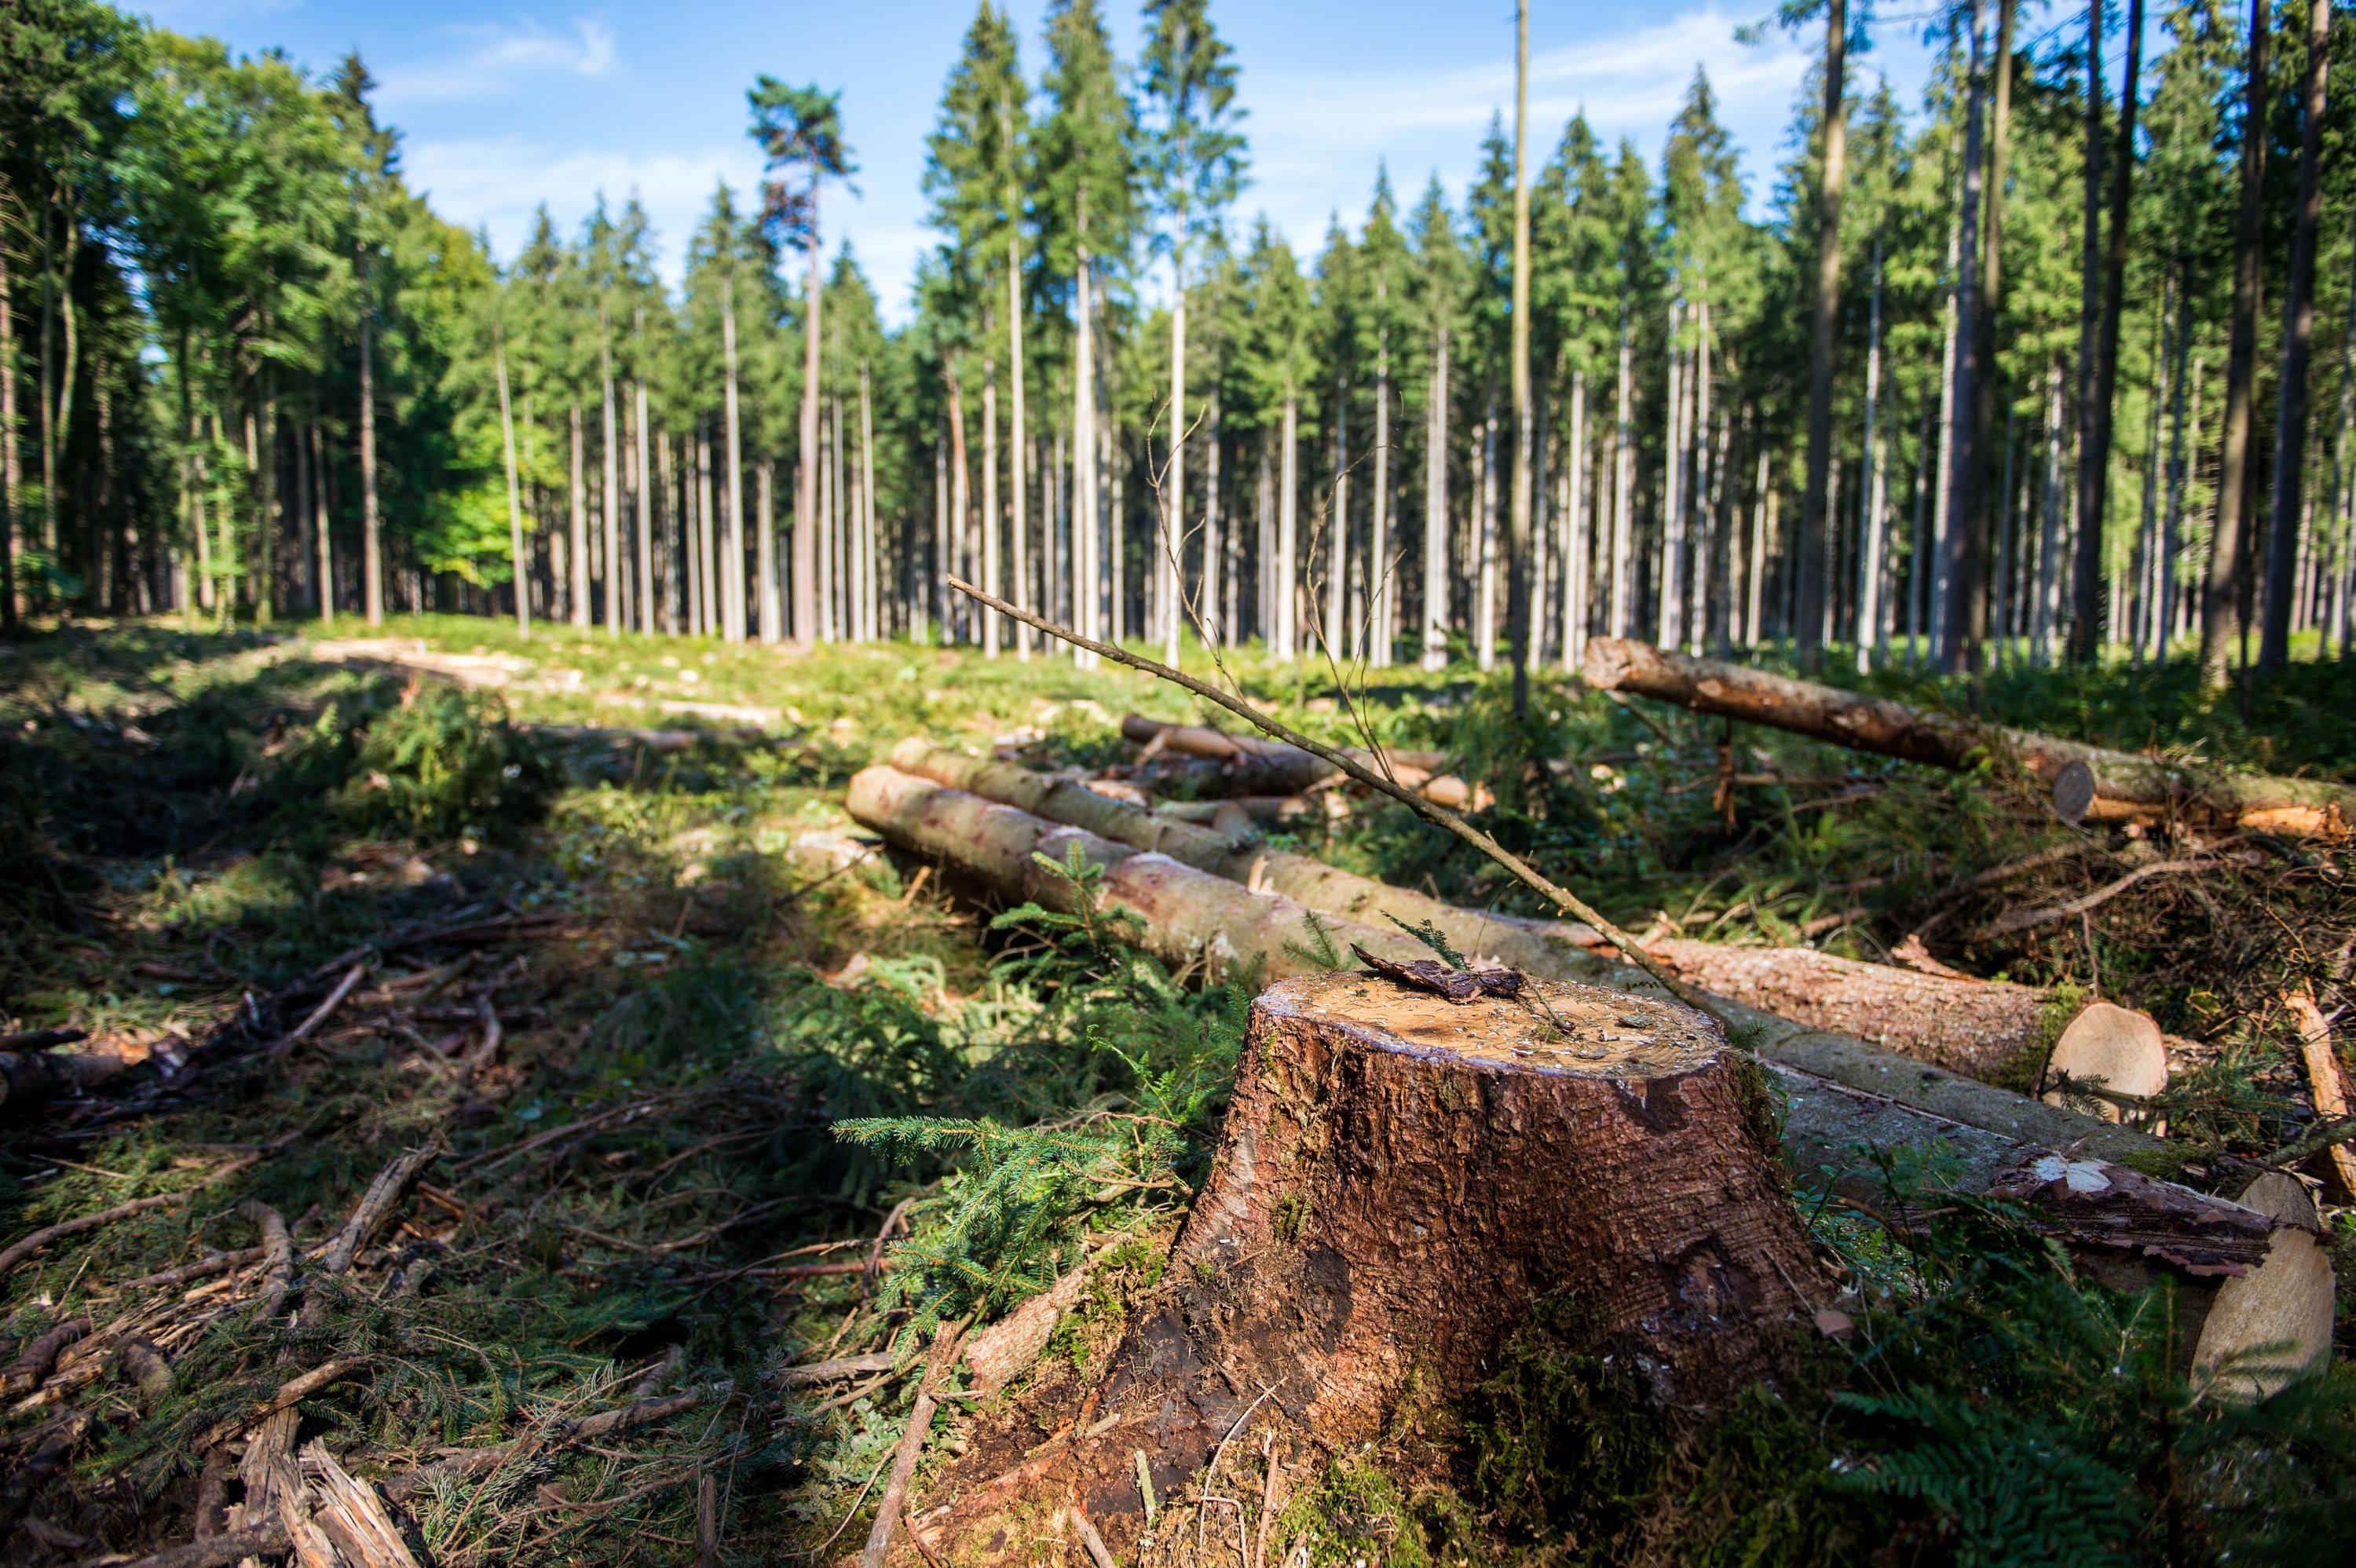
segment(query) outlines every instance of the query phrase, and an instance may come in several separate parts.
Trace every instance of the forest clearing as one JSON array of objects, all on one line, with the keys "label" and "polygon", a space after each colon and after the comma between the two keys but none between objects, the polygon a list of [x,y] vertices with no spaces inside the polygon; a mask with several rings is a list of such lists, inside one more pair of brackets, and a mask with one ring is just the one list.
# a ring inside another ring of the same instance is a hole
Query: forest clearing
[{"label": "forest clearing", "polygon": [[[1207,0],[907,10],[905,40],[701,10],[657,49],[639,18],[419,16],[455,54],[313,69],[238,14],[200,37],[87,0],[0,7],[0,1559],[37,1568],[826,1563],[872,1568],[1463,1568],[1471,1563],[2335,1564],[2356,1559],[2356,203],[2346,19],[2326,0],[2069,7],[1973,0],[1900,16],[1838,0],[1593,33],[1592,6],[1531,7],[1432,42],[1428,84],[1372,55],[1301,75],[1311,7],[1214,13]],[[734,161],[679,150],[720,98]],[[947,75],[909,109],[910,59],[938,48]],[[1411,205],[1392,186],[1392,155],[1434,159]],[[569,96],[612,122],[530,124]]]}]

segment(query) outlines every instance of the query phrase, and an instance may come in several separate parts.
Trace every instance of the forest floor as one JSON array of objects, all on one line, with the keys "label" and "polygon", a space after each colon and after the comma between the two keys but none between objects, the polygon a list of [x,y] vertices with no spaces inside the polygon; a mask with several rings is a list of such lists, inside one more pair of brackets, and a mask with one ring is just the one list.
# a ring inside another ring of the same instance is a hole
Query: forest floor
[{"label": "forest floor", "polygon": [[[1121,759],[1120,715],[1200,718],[1190,699],[1130,672],[894,645],[795,652],[435,617],[216,635],[162,622],[66,624],[0,647],[0,1032],[77,1029],[127,1069],[88,1093],[0,1108],[0,1560],[122,1562],[217,1529],[236,1435],[289,1408],[305,1471],[383,1481],[432,1563],[766,1562],[856,1550],[940,1312],[1000,1316],[1086,1252],[1104,1256],[1051,1356],[1100,1358],[1201,1175],[1248,999],[1238,987],[1098,958],[1064,925],[986,908],[950,879],[882,849],[843,814],[847,778],[911,733],[1058,767]],[[1455,1563],[1524,1551],[1545,1562],[2348,1561],[2356,1521],[2356,1380],[2340,1371],[2251,1408],[2201,1399],[2180,1379],[2168,1301],[2108,1292],[1993,1210],[1901,1242],[1817,1207],[1818,1240],[1872,1304],[1859,1337],[1808,1349],[1805,1375],[1703,1425],[1663,1429],[1578,1341],[1572,1307],[1546,1303],[1481,1398],[1295,1485],[1274,1533],[1312,1564]],[[1340,703],[1329,671],[1237,663],[1246,692],[1313,734],[1440,748],[1499,793],[1483,825],[1627,926],[1880,957],[1914,931],[1956,968],[2117,997],[2216,1049],[2166,1107],[2188,1147],[2255,1156],[2307,1126],[2287,997],[2303,985],[2338,1010],[2356,961],[2356,854],[2254,836],[2211,872],[2144,880],[2084,917],[1984,936],[1990,914],[2100,889],[2169,852],[2147,837],[2065,829],[2000,768],[1951,775],[1607,698],[1550,675],[1516,721],[1499,682],[1464,669],[1365,671]],[[2249,695],[2201,695],[2182,659],[2161,669],[1998,673],[1973,691],[1885,674],[1881,688],[2076,738],[2281,771],[2356,777],[2356,676],[2309,661]],[[1491,868],[1398,810],[1362,802],[1284,841],[1392,881],[1536,913]],[[435,1156],[390,1211],[365,1194],[412,1149]],[[2356,1262],[2356,1214],[2331,1211],[2340,1275]],[[2343,1294],[2338,1347],[2356,1351],[2356,1313]]]}]

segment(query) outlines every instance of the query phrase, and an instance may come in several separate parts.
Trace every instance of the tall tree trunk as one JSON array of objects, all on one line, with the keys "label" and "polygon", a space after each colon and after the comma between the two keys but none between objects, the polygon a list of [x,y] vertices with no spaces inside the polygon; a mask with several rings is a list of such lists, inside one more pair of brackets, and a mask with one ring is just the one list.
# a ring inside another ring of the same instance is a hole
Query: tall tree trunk
[{"label": "tall tree trunk", "polygon": [[1530,208],[1526,165],[1527,127],[1528,3],[1517,4],[1514,210],[1510,379],[1514,431],[1514,460],[1506,548],[1508,637],[1513,666],[1512,704],[1517,719],[1527,713],[1531,587],[1528,571],[1531,549],[1534,417],[1530,373]]},{"label": "tall tree trunk", "polygon": [[312,474],[313,475],[317,581],[319,585],[317,608],[323,626],[332,626],[335,609],[335,562],[332,539],[332,511],[328,498],[328,471],[324,459],[324,443],[319,424],[315,417],[308,429]]},{"label": "tall tree trunk", "polygon": [[1197,613],[1205,645],[1215,645],[1222,640],[1226,624],[1219,600],[1226,555],[1220,510],[1220,408],[1215,388],[1209,395],[1206,411],[1205,523],[1201,570],[1198,575]]},{"label": "tall tree trunk", "polygon": [[723,578],[718,558],[720,532],[715,502],[716,488],[712,440],[707,423],[700,434],[697,458],[699,480],[697,537],[701,611],[700,634],[707,637],[723,635]]},{"label": "tall tree trunk", "polygon": [[876,520],[874,445],[871,379],[868,365],[862,363],[860,378],[862,508],[866,590],[864,609],[865,636],[872,641],[882,634],[880,581],[882,556]]},{"label": "tall tree trunk", "polygon": [[1288,386],[1283,402],[1277,503],[1277,544],[1275,568],[1271,575],[1275,633],[1273,656],[1289,660],[1296,655],[1295,612],[1297,525],[1298,398],[1295,389]]},{"label": "tall tree trunk", "polygon": [[364,266],[359,330],[359,459],[362,494],[364,601],[368,624],[380,626],[384,617],[384,580],[377,475],[373,377],[373,312],[368,294],[368,279]]},{"label": "tall tree trunk", "polygon": [[1611,635],[1623,637],[1633,624],[1635,611],[1632,583],[1634,462],[1632,402],[1633,344],[1628,281],[1623,280],[1621,305],[1621,325],[1615,401],[1610,618]]},{"label": "tall tree trunk", "polygon": [[[2018,0],[1999,0],[1990,101],[1987,171],[1983,182],[1979,283],[1979,328],[1977,392],[1974,412],[1976,450],[1986,456],[1993,453],[2001,396],[1998,333],[2005,307],[2002,233],[2008,162]],[[1985,493],[1984,512],[1994,513],[2001,496],[2008,505],[2008,487]],[[1992,537],[1983,519],[1981,539]]]},{"label": "tall tree trunk", "polygon": [[1587,376],[1584,367],[1573,370],[1568,449],[1562,463],[1564,490],[1559,512],[1561,571],[1560,600],[1562,669],[1575,672],[1583,657],[1588,619],[1588,596],[1591,572],[1591,556],[1586,496],[1588,446],[1587,427]]},{"label": "tall tree trunk", "polygon": [[[970,482],[965,416],[962,401],[961,383],[952,358],[944,360],[944,372],[947,392],[950,450],[950,512],[952,520],[948,536],[960,546],[969,538]],[[969,562],[964,570],[971,571]]]},{"label": "tall tree trunk", "polygon": [[1922,621],[1927,659],[1935,664],[1940,656],[1948,575],[1944,561],[1944,542],[1950,534],[1948,478],[1954,432],[1956,340],[1961,225],[1961,181],[1958,177],[1955,208],[1951,219],[1946,252],[1948,281],[1944,305],[1943,353],[1936,418],[1936,470],[1932,482],[1933,493],[1927,551],[1918,553],[1917,585],[1924,601]]},{"label": "tall tree trunk", "polygon": [[1349,660],[1355,649],[1344,610],[1349,535],[1348,480],[1349,458],[1347,428],[1349,388],[1345,378],[1335,385],[1334,454],[1328,528],[1324,601],[1321,640],[1336,660]]},{"label": "tall tree trunk", "polygon": [[1976,667],[1981,618],[1985,604],[1984,544],[1975,525],[1976,455],[1970,420],[1978,362],[1977,310],[1978,211],[1983,185],[1981,167],[1985,84],[1982,65],[1986,0],[1973,0],[1970,20],[1970,84],[1966,111],[1963,197],[1960,208],[1955,362],[1948,476],[1948,536],[1941,544],[1947,576],[1941,668],[1955,674]]},{"label": "tall tree trunk", "polygon": [[[1101,641],[1102,571],[1097,469],[1096,405],[1094,395],[1095,355],[1092,290],[1092,258],[1087,240],[1086,192],[1081,193],[1078,205],[1080,240],[1076,272],[1075,325],[1076,338],[1073,376],[1073,484],[1075,621],[1083,636]],[[1080,668],[1095,668],[1098,656],[1075,644],[1074,659]]]},{"label": "tall tree trunk", "polygon": [[[519,477],[509,389],[502,338],[495,338],[495,368],[499,401],[505,478],[509,510],[515,615],[519,636],[530,637],[528,561],[525,552]],[[326,529],[322,529],[322,565],[326,570]]]},{"label": "tall tree trunk", "polygon": [[[2102,313],[2093,379],[2083,415],[2078,486],[2081,524],[2076,543],[2069,655],[2074,663],[2093,663],[2104,639],[2097,617],[2102,590],[2102,558],[2115,416],[2115,393],[2131,208],[2132,177],[2136,158],[2134,130],[2138,100],[2144,0],[2128,0],[2126,61],[2123,75],[2117,149],[2112,158],[2112,187]],[[2099,76],[2089,69],[2089,191],[2100,168],[2098,153],[2103,94]],[[2089,44],[2090,59],[2098,62],[2099,7]]]},{"label": "tall tree trunk", "polygon": [[[1171,327],[1170,442],[1162,534],[1156,553],[1153,581],[1162,586],[1163,662],[1175,668],[1180,662],[1178,584],[1183,552],[1183,519],[1186,368],[1185,362],[1187,303],[1183,272],[1183,253],[1173,253],[1173,304]],[[1183,233],[1184,217],[1181,212],[1178,230]]]},{"label": "tall tree trunk", "polygon": [[[1008,451],[1011,487],[1012,601],[1019,608],[1032,608],[1030,560],[1027,541],[1029,525],[1027,472],[1028,438],[1026,418],[1023,306],[1021,288],[1021,253],[1019,235],[1010,233],[1008,242],[1009,261],[1008,293],[1010,364],[1011,437]],[[1018,657],[1026,661],[1031,654],[1033,629],[1026,624],[1018,622],[1014,629]]]},{"label": "tall tree trunk", "polygon": [[2351,247],[2350,300],[2343,332],[2336,432],[2332,452],[2329,501],[2326,513],[2335,544],[2335,571],[2331,586],[2331,631],[2340,661],[2356,656],[2351,645],[2351,602],[2356,581],[2356,530],[2350,527],[2350,503],[2356,498],[2350,484],[2350,447],[2352,435],[2356,435],[2356,247]]},{"label": "tall tree trunk", "polygon": [[1494,379],[1487,388],[1479,443],[1476,449],[1475,501],[1478,511],[1475,531],[1477,589],[1473,631],[1477,667],[1484,672],[1494,667],[1496,647],[1498,544],[1499,540],[1498,420]]},{"label": "tall tree trunk", "polygon": [[2308,0],[2308,56],[2301,94],[2302,130],[2297,203],[2284,314],[2283,349],[2270,510],[2265,598],[2259,656],[2261,671],[2278,669],[2287,657],[2299,539],[2309,399],[2308,382],[2314,324],[2313,302],[2318,234],[2321,209],[2320,144],[2326,106],[2332,7],[2328,0]]},{"label": "tall tree trunk", "polygon": [[2264,190],[2271,5],[2268,0],[2251,0],[2233,288],[2226,371],[2227,379],[2219,475],[2209,563],[2203,586],[2201,657],[2203,681],[2213,687],[2224,684],[2230,650],[2241,635],[2245,525],[2254,509],[2252,431],[2258,312],[2262,306]]},{"label": "tall tree trunk", "polygon": [[657,621],[652,504],[652,477],[648,464],[649,420],[648,392],[642,375],[633,380],[634,423],[633,441],[636,456],[637,483],[635,494],[639,628],[645,635],[654,634]]},{"label": "tall tree trunk", "polygon": [[610,336],[603,309],[600,313],[600,360],[602,419],[602,524],[604,618],[608,635],[618,638],[626,624],[625,581],[620,528],[620,451],[617,413],[612,370]]},{"label": "tall tree trunk", "polygon": [[1878,228],[1875,233],[1869,308],[1869,326],[1863,441],[1866,467],[1861,523],[1862,548],[1858,592],[1858,621],[1856,640],[1856,667],[1863,674],[1884,650],[1880,632],[1882,622],[1880,594],[1884,551],[1884,473],[1882,442],[1879,422],[1882,338],[1881,321],[1883,267],[1882,239]]},{"label": "tall tree trunk", "polygon": [[1447,557],[1449,517],[1447,493],[1447,418],[1449,385],[1448,335],[1444,327],[1434,333],[1432,376],[1427,411],[1422,607],[1422,666],[1428,672],[1441,669],[1446,665],[1449,614]]},{"label": "tall tree trunk", "polygon": [[[1369,662],[1376,668],[1388,668],[1393,665],[1396,587],[1390,544],[1389,405],[1391,389],[1387,335],[1378,340],[1376,387],[1373,487],[1370,500],[1369,574],[1372,585],[1368,621]],[[1387,295],[1387,284],[1377,283],[1378,299]]]},{"label": "tall tree trunk", "polygon": [[1818,634],[1827,581],[1828,487],[1833,451],[1833,396],[1837,331],[1841,212],[1845,178],[1845,69],[1847,0],[1827,0],[1821,130],[1824,153],[1816,202],[1817,249],[1812,316],[1806,471],[1794,568],[1797,577],[1795,646],[1801,668],[1812,672],[1821,667],[1822,650]]},{"label": "tall tree trunk", "polygon": [[[2179,284],[2169,418],[2170,432],[2167,474],[2167,495],[2161,527],[2156,613],[2152,640],[2152,657],[2165,659],[2177,614],[2177,570],[2187,465],[2186,446],[2187,403],[2186,368],[2192,325],[2190,279]],[[2356,315],[2351,315],[2350,329],[2356,333]]]},{"label": "tall tree trunk", "polygon": [[[980,525],[982,585],[992,596],[1004,597],[1000,573],[1000,519],[998,510],[997,440],[997,388],[994,361],[985,354],[982,417],[983,425]],[[998,613],[985,609],[981,613],[984,656],[994,657],[1000,650],[1002,630]]]},{"label": "tall tree trunk", "polygon": [[2048,664],[2054,628],[2059,556],[2062,542],[2061,490],[2064,456],[2063,410],[2059,357],[2049,361],[2047,406],[2045,417],[2046,464],[2040,538],[2037,559],[2030,655],[2033,665]]},{"label": "tall tree trunk", "polygon": [[1681,295],[1671,301],[1668,315],[1668,357],[1659,544],[1659,565],[1656,581],[1655,641],[1661,646],[1674,646],[1679,639],[1680,571],[1679,549],[1684,518],[1683,497],[1687,413],[1687,356],[1679,339],[1684,326],[1685,303]]},{"label": "tall tree trunk", "polygon": [[810,192],[812,229],[805,284],[804,378],[799,419],[792,571],[793,637],[806,646],[818,638],[818,527],[819,351],[822,304],[819,247],[816,241],[817,181],[813,178]]},{"label": "tall tree trunk", "polygon": [[[17,510],[21,491],[17,435],[16,356],[11,280],[5,247],[0,247],[0,631],[14,631],[19,620],[16,572],[18,551]],[[187,379],[191,372],[184,332],[177,371],[184,411],[188,400]]]},{"label": "tall tree trunk", "polygon": [[569,505],[571,549],[568,612],[573,626],[585,633],[592,625],[591,592],[591,568],[584,476],[584,435],[582,411],[576,402],[569,411],[570,464]]},{"label": "tall tree trunk", "polygon": [[734,318],[733,305],[733,279],[723,281],[723,398],[725,456],[726,536],[718,586],[723,598],[722,633],[727,642],[741,643],[745,639],[745,536],[743,489],[743,469]]}]

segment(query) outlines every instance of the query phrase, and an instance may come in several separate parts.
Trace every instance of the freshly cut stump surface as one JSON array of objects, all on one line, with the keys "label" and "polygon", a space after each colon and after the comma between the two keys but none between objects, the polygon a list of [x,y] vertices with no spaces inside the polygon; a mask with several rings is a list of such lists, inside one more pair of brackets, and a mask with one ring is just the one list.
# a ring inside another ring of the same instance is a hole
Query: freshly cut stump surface
[{"label": "freshly cut stump surface", "polygon": [[[1366,973],[1286,980],[1258,998],[1217,1156],[1155,1297],[1138,1303],[1104,1381],[979,1425],[974,1443],[913,1517],[926,1546],[958,1563],[1042,1560],[1069,1548],[1062,1512],[1074,1501],[1120,1553],[1144,1528],[1140,1453],[1164,1505],[1192,1482],[1243,1485],[1266,1434],[1298,1453],[1331,1453],[1379,1434],[1407,1386],[1450,1400],[1476,1387],[1538,1296],[1569,1292],[1603,1349],[1625,1360],[1661,1408],[1706,1406],[1772,1371],[1784,1328],[1829,1296],[1782,1184],[1755,1075],[1703,1014],[1584,986],[1526,980],[1521,996],[1456,1002]],[[1060,1431],[1073,1435],[1046,1454],[1037,1445]]]}]

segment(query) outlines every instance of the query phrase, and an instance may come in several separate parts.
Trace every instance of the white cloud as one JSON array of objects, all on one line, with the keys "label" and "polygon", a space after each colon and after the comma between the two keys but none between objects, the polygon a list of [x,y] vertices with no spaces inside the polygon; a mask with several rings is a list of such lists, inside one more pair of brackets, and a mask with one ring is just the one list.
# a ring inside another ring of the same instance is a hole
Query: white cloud
[{"label": "white cloud", "polygon": [[[1494,113],[1511,120],[1514,68],[1509,55],[1496,62],[1451,69],[1305,72],[1268,69],[1245,76],[1255,179],[1243,206],[1265,210],[1299,247],[1315,248],[1335,207],[1354,226],[1370,194],[1376,161],[1387,159],[1400,202],[1411,206],[1432,168],[1440,172],[1455,201],[1478,164],[1478,141]],[[1697,67],[1707,71],[1725,122],[1744,153],[1755,197],[1809,60],[1802,45],[1779,34],[1753,47],[1738,44],[1732,34],[1743,17],[1712,5],[1680,16],[1534,55],[1530,71],[1533,175],[1571,114],[1582,112],[1607,150],[1625,134],[1649,155],[1656,151]]]},{"label": "white cloud", "polygon": [[503,261],[511,259],[529,236],[535,208],[546,204],[562,234],[572,238],[601,191],[616,209],[636,193],[654,224],[661,272],[675,283],[682,265],[687,239],[708,209],[716,185],[726,181],[743,207],[754,201],[760,176],[758,153],[748,144],[640,153],[556,147],[519,135],[476,139],[419,140],[404,144],[403,167],[412,186],[429,194],[437,211],[453,221],[488,230],[495,252]]},{"label": "white cloud", "polygon": [[390,109],[423,102],[505,98],[515,94],[530,79],[549,75],[593,80],[612,76],[617,66],[615,30],[604,21],[576,17],[568,33],[552,30],[535,21],[514,26],[493,24],[462,25],[447,29],[460,46],[444,58],[391,64],[380,74],[380,102]]}]

